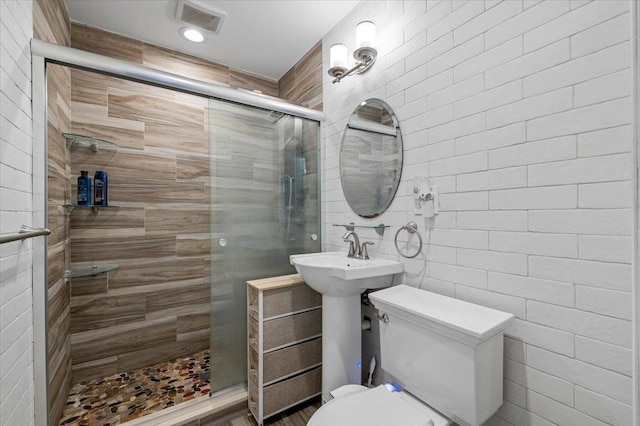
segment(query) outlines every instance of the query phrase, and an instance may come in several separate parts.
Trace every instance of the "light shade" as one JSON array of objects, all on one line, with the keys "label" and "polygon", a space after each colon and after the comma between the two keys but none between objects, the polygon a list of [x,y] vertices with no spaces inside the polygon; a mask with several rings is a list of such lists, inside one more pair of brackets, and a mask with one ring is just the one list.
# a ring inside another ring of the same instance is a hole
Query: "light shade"
[{"label": "light shade", "polygon": [[355,49],[364,48],[375,48],[375,41],[376,31],[375,24],[370,21],[363,21],[358,24],[356,28],[356,42]]},{"label": "light shade", "polygon": [[182,27],[179,31],[181,35],[190,41],[198,43],[204,41],[204,35],[199,31],[195,29],[187,27]]},{"label": "light shade", "polygon": [[347,64],[348,50],[346,45],[342,44],[335,44],[330,47],[330,68],[347,68]]}]

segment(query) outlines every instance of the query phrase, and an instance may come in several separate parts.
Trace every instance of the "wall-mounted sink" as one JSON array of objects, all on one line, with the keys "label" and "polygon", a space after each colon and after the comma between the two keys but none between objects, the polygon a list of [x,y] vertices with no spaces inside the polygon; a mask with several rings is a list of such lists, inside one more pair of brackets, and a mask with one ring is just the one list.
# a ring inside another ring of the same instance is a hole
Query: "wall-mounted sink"
[{"label": "wall-mounted sink", "polygon": [[367,289],[374,289],[388,287],[392,284],[393,276],[404,271],[404,263],[383,259],[364,259],[349,258],[345,252],[325,252],[321,253],[294,255],[290,256],[290,262],[309,286],[323,295],[322,342],[323,349],[322,384],[322,394],[325,401],[329,392],[345,384],[361,384],[361,328],[360,295]]},{"label": "wall-mounted sink", "polygon": [[383,259],[364,259],[348,258],[344,252],[325,252],[318,253],[295,255],[290,256],[290,262],[308,285],[321,294],[335,297],[359,295],[367,289],[375,289],[391,286],[394,274],[403,272],[404,265],[399,262]]}]

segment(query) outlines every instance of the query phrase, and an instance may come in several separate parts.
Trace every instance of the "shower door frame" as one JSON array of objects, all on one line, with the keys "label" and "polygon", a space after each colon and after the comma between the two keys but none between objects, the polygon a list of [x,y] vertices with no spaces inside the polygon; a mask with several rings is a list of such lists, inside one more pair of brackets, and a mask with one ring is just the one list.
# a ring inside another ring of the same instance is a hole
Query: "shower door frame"
[{"label": "shower door frame", "polygon": [[[89,71],[169,89],[284,113],[322,123],[326,117],[323,112],[293,104],[280,99],[226,86],[212,84],[113,58],[31,38],[32,92],[32,135],[33,139],[32,156],[32,226],[45,227],[47,220],[47,81],[47,64],[50,63]],[[48,357],[47,242],[46,238],[32,239],[33,257],[32,279],[33,319],[34,408],[36,425],[48,425],[49,404],[48,399]],[[322,168],[318,161],[318,174]],[[322,140],[321,133],[317,140]],[[318,132],[322,132],[321,125]]]}]

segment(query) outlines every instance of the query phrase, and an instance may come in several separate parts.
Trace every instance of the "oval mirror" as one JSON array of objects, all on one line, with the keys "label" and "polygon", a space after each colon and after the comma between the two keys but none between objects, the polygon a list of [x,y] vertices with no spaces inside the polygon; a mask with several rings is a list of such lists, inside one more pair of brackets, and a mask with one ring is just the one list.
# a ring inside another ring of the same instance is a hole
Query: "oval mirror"
[{"label": "oval mirror", "polygon": [[340,174],[343,192],[349,205],[355,213],[364,218],[373,218],[383,213],[392,202],[400,182],[403,160],[403,152],[402,139],[397,119],[388,105],[380,99],[368,99],[360,104],[351,115],[343,135],[340,154]]}]

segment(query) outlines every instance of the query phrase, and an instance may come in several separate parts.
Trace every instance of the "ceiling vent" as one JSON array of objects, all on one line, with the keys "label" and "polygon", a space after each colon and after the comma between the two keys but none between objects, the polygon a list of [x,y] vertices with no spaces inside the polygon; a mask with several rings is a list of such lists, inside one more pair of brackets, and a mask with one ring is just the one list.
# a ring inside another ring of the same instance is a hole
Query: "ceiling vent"
[{"label": "ceiling vent", "polygon": [[226,17],[226,13],[222,11],[210,8],[192,1],[184,0],[178,0],[178,4],[176,14],[176,19],[191,26],[196,27],[215,34],[219,33]]}]

